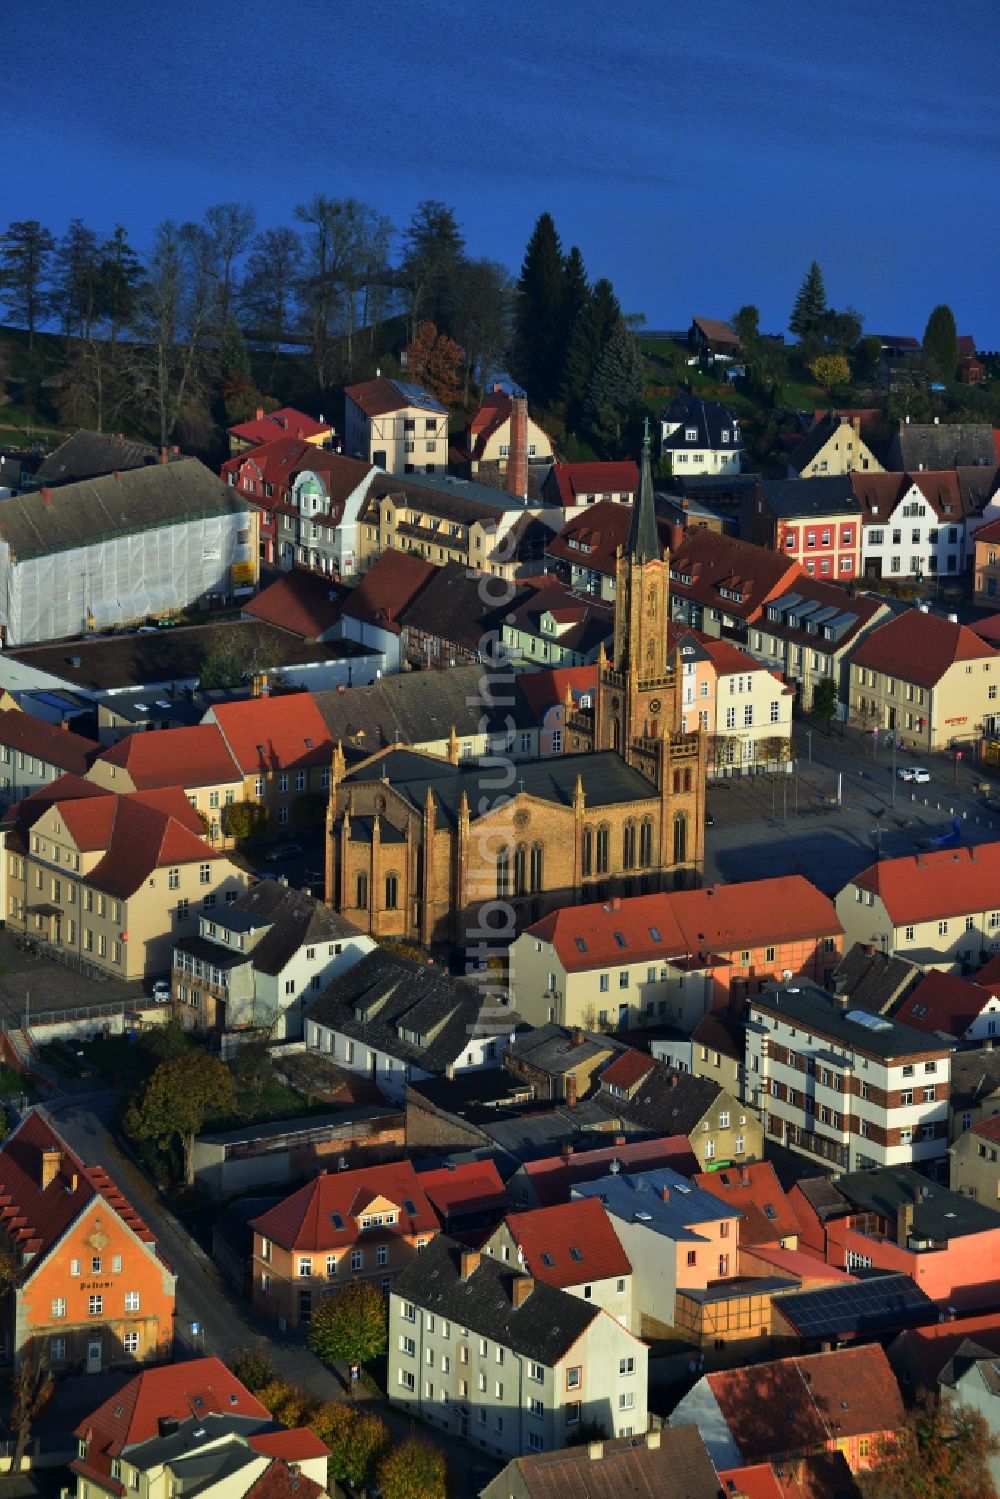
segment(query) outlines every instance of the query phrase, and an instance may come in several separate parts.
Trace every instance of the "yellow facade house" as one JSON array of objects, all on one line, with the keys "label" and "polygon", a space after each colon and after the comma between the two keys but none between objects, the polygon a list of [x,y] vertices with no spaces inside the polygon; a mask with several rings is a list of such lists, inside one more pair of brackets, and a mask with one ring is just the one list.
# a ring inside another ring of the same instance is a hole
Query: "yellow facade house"
[{"label": "yellow facade house", "polygon": [[200,820],[179,786],[147,793],[118,794],[69,775],[12,807],[2,825],[4,842],[5,912],[8,926],[121,980],[140,980],[169,969],[175,937],[198,932],[198,915],[234,902],[247,885],[246,874],[204,840]]},{"label": "yellow facade house", "polygon": [[867,634],[853,654],[850,671],[850,715],[866,729],[888,730],[902,739],[909,754],[945,749],[979,737],[984,730],[991,730],[1000,708],[1000,659],[996,650],[953,616],[945,618],[916,608],[894,617]]},{"label": "yellow facade house", "polygon": [[419,386],[380,377],[345,388],[345,450],[348,455],[360,458],[391,474],[446,473],[448,463],[448,413],[446,408],[427,391]]},{"label": "yellow facade house", "polygon": [[111,791],[123,793],[150,791],[181,785],[191,806],[204,817],[204,830],[211,843],[230,848],[235,841],[225,833],[224,808],[244,799],[244,777],[217,724],[205,724],[127,735],[97,757],[86,778]]}]

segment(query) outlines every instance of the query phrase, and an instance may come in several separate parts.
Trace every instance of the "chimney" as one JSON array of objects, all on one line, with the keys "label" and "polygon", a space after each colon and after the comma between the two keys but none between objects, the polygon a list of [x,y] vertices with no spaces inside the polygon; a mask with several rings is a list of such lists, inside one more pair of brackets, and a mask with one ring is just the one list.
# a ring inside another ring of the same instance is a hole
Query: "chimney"
[{"label": "chimney", "polygon": [[622,1148],[625,1146],[626,1142],[625,1136],[621,1135],[616,1135],[613,1142],[615,1148]]},{"label": "chimney", "polygon": [[610,900],[609,905],[611,911],[619,911],[621,908],[621,897],[615,896]]},{"label": "chimney", "polygon": [[860,439],[861,425],[861,420],[860,416],[851,416],[851,424],[855,435]]},{"label": "chimney", "polygon": [[264,416],[264,411],[262,407],[257,407],[255,414],[255,421],[261,421]]},{"label": "chimney", "polygon": [[683,525],[678,522],[671,525],[669,535],[669,549],[672,554],[676,554],[680,549],[683,543],[684,529]]},{"label": "chimney", "polygon": [[158,461],[161,464],[167,464],[169,461],[169,455],[168,450],[165,446],[161,446],[159,450]]},{"label": "chimney", "polygon": [[522,498],[527,498],[528,490],[528,418],[526,397],[514,395],[511,399],[510,429],[506,479],[506,491]]},{"label": "chimney", "polygon": [[661,1442],[661,1435],[660,1431],[650,1431],[646,1433],[645,1442],[648,1450],[659,1450]]},{"label": "chimney", "polygon": [[583,1030],[579,1028],[574,1028],[571,1033],[570,1038],[570,1046],[575,1049],[584,1044],[585,1039]]},{"label": "chimney", "polygon": [[121,472],[116,469],[113,473],[113,477],[115,480],[120,482],[121,478]]},{"label": "chimney", "polygon": [[170,453],[174,456],[180,456],[180,449],[179,445],[171,445],[170,449]]},{"label": "chimney", "polygon": [[463,1250],[461,1254],[460,1268],[461,1278],[464,1281],[470,1277],[478,1267],[480,1262],[480,1253],[477,1251],[467,1250]]},{"label": "chimney", "polygon": [[593,1441],[588,1444],[588,1456],[591,1461],[600,1461],[603,1457],[604,1445],[603,1441]]},{"label": "chimney", "polygon": [[77,1191],[79,1183],[79,1175],[75,1172],[71,1174],[69,1185],[67,1189],[71,1195]]},{"label": "chimney", "polygon": [[676,1073],[671,1073],[669,1080],[669,1086],[674,1089],[678,1084],[678,1077]]},{"label": "chimney", "polygon": [[512,1287],[512,1304],[514,1309],[519,1308],[525,1304],[534,1290],[534,1281],[533,1277],[525,1275],[515,1278]]},{"label": "chimney", "polygon": [[914,1205],[911,1201],[898,1204],[897,1210],[897,1231],[896,1238],[898,1246],[906,1248],[913,1227]]},{"label": "chimney", "polygon": [[62,731],[69,732],[69,721],[63,718],[60,722],[59,726]]},{"label": "chimney", "polygon": [[568,1107],[574,1110],[577,1106],[578,1100],[578,1084],[576,1076],[571,1073],[566,1075],[565,1084],[565,1100]]},{"label": "chimney", "polygon": [[670,1198],[670,1188],[664,1185],[660,1190],[661,1199],[665,1202],[669,1202]]},{"label": "chimney", "polygon": [[561,1149],[561,1154],[564,1161],[568,1160],[574,1154],[574,1149],[572,1145],[568,1143],[564,1143]]},{"label": "chimney", "polygon": [[53,497],[52,489],[48,487],[43,487],[40,492],[43,502],[47,504],[51,504]]},{"label": "chimney", "polygon": [[43,1149],[41,1153],[41,1187],[43,1191],[58,1175],[63,1157],[61,1149],[57,1147],[49,1147]]}]

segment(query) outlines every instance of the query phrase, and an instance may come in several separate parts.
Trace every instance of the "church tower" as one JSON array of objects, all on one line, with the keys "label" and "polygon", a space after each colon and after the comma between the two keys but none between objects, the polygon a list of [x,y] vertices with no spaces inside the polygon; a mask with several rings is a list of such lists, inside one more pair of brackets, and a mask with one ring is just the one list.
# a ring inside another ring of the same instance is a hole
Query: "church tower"
[{"label": "church tower", "polygon": [[640,468],[640,485],[633,509],[626,547],[617,554],[613,653],[610,662],[603,651],[599,659],[595,712],[595,749],[616,749],[628,762],[647,772],[658,758],[649,743],[677,733],[681,725],[680,676],[667,665],[669,612],[669,553],[660,547],[655,511],[651,470],[649,429],[647,421]]}]

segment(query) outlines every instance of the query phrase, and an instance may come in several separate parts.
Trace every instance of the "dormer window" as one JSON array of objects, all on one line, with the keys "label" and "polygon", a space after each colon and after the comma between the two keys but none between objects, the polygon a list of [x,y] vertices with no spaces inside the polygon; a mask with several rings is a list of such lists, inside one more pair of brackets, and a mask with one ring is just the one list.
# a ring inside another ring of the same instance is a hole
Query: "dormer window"
[{"label": "dormer window", "polygon": [[730,433],[728,429],[723,429],[720,435],[722,444],[728,444],[730,440]]},{"label": "dormer window", "polygon": [[687,427],[685,430],[685,441],[697,441],[698,435],[697,429],[692,427]]}]

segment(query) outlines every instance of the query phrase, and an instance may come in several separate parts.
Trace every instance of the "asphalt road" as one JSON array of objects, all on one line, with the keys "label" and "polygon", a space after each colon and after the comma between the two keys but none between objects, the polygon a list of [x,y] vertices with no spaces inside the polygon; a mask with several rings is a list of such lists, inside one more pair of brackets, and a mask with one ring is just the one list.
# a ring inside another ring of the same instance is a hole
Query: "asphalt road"
[{"label": "asphalt road", "polygon": [[[738,881],[800,872],[830,894],[874,860],[877,845],[886,858],[915,852],[921,841],[948,833],[954,816],[961,817],[963,844],[1000,839],[1000,812],[991,811],[978,787],[987,776],[964,760],[956,766],[950,755],[916,757],[896,751],[896,765],[919,764],[930,770],[931,783],[914,787],[893,777],[891,751],[853,730],[827,732],[807,719],[796,722],[797,771],[786,775],[748,777],[721,785],[710,783],[707,802],[716,824],[706,830],[705,880]],[[838,794],[838,780],[842,799],[839,807],[827,803]]]},{"label": "asphalt road", "polygon": [[[346,1399],[341,1380],[312,1354],[302,1341],[277,1335],[272,1325],[259,1320],[205,1253],[179,1225],[145,1174],[119,1149],[109,1129],[118,1095],[102,1092],[54,1102],[48,1109],[58,1130],[85,1162],[104,1166],[156,1235],[163,1255],[177,1275],[175,1359],[209,1354],[229,1363],[239,1350],[262,1343],[281,1377],[323,1400]],[[471,1499],[479,1490],[472,1477],[473,1469],[498,1471],[499,1466],[470,1446],[422,1426],[418,1432],[445,1452],[454,1476],[457,1499]],[[111,1391],[102,1388],[98,1394],[96,1381],[113,1380],[114,1376],[83,1376],[59,1382],[65,1414],[76,1420]],[[372,1403],[396,1439],[412,1434],[415,1423],[382,1400]]]}]

